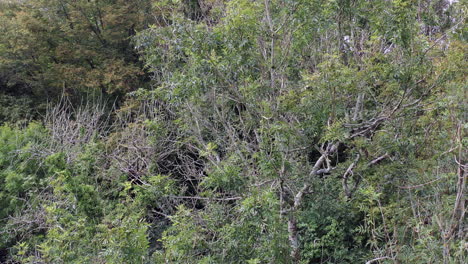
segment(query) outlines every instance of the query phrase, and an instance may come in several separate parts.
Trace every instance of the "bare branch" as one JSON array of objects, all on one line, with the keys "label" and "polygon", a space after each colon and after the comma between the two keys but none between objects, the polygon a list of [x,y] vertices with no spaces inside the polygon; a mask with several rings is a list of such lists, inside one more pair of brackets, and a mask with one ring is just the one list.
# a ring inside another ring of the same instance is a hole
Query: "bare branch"
[{"label": "bare branch", "polygon": [[383,154],[385,155],[380,156],[377,158],[373,160],[368,163],[368,166],[372,166],[375,165],[381,161],[385,159],[390,157],[388,153]]},{"label": "bare branch", "polygon": [[387,256],[382,256],[384,257],[380,257],[367,261],[366,264],[370,264],[375,262],[378,261],[386,259],[394,259]]}]

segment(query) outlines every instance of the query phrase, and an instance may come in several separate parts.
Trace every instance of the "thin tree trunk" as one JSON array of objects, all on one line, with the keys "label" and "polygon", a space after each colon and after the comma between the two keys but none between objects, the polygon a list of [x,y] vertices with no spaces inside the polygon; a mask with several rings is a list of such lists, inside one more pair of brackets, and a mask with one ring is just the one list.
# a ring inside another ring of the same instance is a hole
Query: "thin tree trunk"
[{"label": "thin tree trunk", "polygon": [[288,221],[288,225],[289,239],[291,248],[291,252],[290,254],[292,259],[294,263],[298,263],[300,260],[300,252],[298,234],[297,226],[297,222],[295,216],[291,214]]}]

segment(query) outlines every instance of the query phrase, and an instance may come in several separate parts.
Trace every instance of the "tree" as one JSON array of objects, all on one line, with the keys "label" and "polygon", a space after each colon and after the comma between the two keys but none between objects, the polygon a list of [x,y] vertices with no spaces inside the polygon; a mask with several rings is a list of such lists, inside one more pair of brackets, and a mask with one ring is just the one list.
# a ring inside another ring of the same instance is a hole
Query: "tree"
[{"label": "tree", "polygon": [[[56,107],[49,107],[41,123],[5,125],[0,127],[0,146],[1,248],[2,262],[145,263],[466,263],[466,123],[466,73],[465,4],[442,1],[371,1],[235,0],[231,1],[158,1],[151,4],[145,1],[33,1],[7,6],[6,33],[19,36],[19,45],[3,39],[0,56],[6,62],[3,87],[10,87],[15,75],[21,87],[42,75],[36,87],[59,91],[58,79],[78,94],[105,93],[104,100],[121,93],[127,96],[112,108],[90,96],[81,107],[67,95]],[[127,77],[143,88],[118,86]],[[139,57],[148,74],[139,78]],[[127,32],[130,22],[135,24],[136,36]]]},{"label": "tree", "polygon": [[62,94],[69,96],[74,100],[87,96],[103,95],[121,96],[128,92],[144,86],[145,76],[132,45],[131,38],[139,30],[144,29],[149,22],[151,6],[149,1],[70,1],[60,0],[48,1],[37,0],[2,4],[1,9],[2,37],[0,47],[1,77],[2,93],[27,96],[38,102],[57,101]]}]

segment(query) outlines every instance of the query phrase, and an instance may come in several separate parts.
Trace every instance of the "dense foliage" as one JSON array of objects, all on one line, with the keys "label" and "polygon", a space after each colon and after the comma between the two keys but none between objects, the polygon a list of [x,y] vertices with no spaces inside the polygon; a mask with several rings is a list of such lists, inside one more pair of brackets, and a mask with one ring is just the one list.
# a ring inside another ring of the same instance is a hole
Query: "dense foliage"
[{"label": "dense foliage", "polygon": [[428,263],[468,263],[467,184],[467,50],[466,1],[426,0],[111,0],[0,0],[0,247],[0,263]]}]

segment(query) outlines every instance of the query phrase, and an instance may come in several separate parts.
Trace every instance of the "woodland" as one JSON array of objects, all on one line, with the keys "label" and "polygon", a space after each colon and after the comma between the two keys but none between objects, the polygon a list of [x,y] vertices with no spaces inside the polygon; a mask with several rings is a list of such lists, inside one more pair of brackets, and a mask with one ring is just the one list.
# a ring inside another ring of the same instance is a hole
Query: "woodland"
[{"label": "woodland", "polygon": [[468,264],[467,178],[468,162],[468,95],[467,78],[468,62],[467,0],[0,0],[0,263],[100,263],[305,264],[359,263],[374,264]]}]

